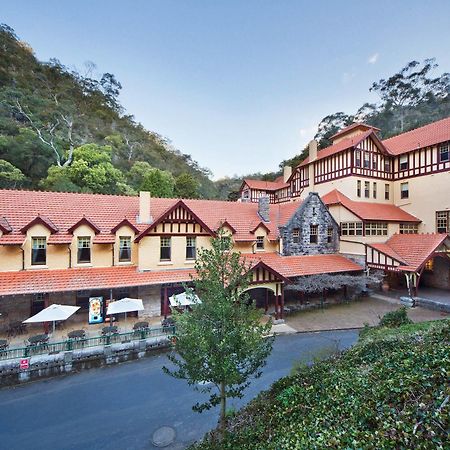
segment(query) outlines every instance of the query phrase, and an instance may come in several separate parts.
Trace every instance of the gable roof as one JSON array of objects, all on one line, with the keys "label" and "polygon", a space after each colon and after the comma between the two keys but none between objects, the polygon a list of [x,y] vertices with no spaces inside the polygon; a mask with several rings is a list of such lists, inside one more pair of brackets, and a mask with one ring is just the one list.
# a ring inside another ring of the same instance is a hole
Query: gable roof
[{"label": "gable roof", "polygon": [[398,155],[409,152],[416,149],[435,145],[442,142],[450,141],[450,117],[446,118],[418,128],[409,131],[382,141],[384,145],[392,155]]},{"label": "gable roof", "polygon": [[100,228],[96,225],[95,225],[93,221],[88,218],[84,216],[74,224],[68,229],[68,233],[73,233],[73,231],[77,228],[82,225],[86,225],[93,229],[96,234],[100,233]]},{"label": "gable roof", "polygon": [[242,184],[240,190],[242,190],[245,184],[251,189],[270,191],[275,191],[279,189],[285,188],[290,186],[290,184],[283,181],[283,177],[279,177],[274,181],[269,181],[249,179],[244,179]]},{"label": "gable roof", "polygon": [[4,233],[8,233],[12,231],[12,229],[5,217],[0,217],[0,230]]},{"label": "gable roof", "polygon": [[123,226],[127,226],[132,229],[135,233],[139,233],[139,229],[132,223],[126,218],[125,218],[121,221],[111,229],[111,233],[116,233],[120,227],[121,228]]},{"label": "gable roof", "polygon": [[376,131],[380,131],[380,129],[376,127],[363,123],[359,122],[355,122],[350,125],[346,127],[345,127],[329,138],[332,140],[349,132],[355,129],[361,128],[365,131],[372,129]]},{"label": "gable roof", "polygon": [[28,229],[37,224],[40,224],[46,227],[52,234],[57,232],[59,230],[58,229],[53,222],[49,219],[43,216],[38,215],[37,217],[36,217],[25,225],[25,226],[20,229],[21,233],[26,233]]},{"label": "gable roof", "polygon": [[418,271],[427,261],[430,257],[448,238],[448,234],[428,233],[426,234],[395,234],[384,244],[370,244],[369,246],[374,248],[396,259],[403,264],[398,269],[409,271]]},{"label": "gable roof", "polygon": [[[135,196],[127,196],[92,194],[10,190],[0,190],[0,209],[2,217],[9,223],[10,233],[18,236],[7,240],[23,243],[24,237],[19,231],[40,213],[52,221],[59,231],[52,236],[52,243],[68,243],[71,239],[68,235],[75,224],[79,223],[82,215],[103,234],[110,234],[114,228],[126,218],[140,233],[150,225],[138,223],[137,218],[139,214],[139,198]],[[257,203],[231,202],[227,201],[190,199],[183,200],[183,204],[211,230],[216,230],[220,223],[226,221],[234,231],[233,237],[237,240],[254,240],[255,236],[250,231],[261,222]],[[301,204],[301,199],[290,202],[269,205],[269,215],[270,221],[264,224],[269,228],[272,241],[279,237],[279,226],[285,224]],[[151,213],[155,221],[159,219],[178,203],[180,199],[156,198],[151,199]],[[6,240],[6,234],[0,238],[0,244]]]},{"label": "gable roof", "polygon": [[351,200],[339,191],[335,189],[322,197],[322,201],[329,206],[339,204],[343,206],[362,220],[367,221],[404,222],[420,223],[421,220],[403,210],[399,207],[391,204],[376,203],[355,201]]}]

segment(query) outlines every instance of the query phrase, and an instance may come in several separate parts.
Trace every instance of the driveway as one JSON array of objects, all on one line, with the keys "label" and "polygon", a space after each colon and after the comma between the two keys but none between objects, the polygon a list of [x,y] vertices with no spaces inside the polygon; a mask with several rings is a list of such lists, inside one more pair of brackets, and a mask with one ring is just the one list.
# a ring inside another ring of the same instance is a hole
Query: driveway
[{"label": "driveway", "polygon": [[[78,374],[41,381],[17,387],[0,390],[0,448],[11,450],[86,449],[134,450],[155,448],[151,443],[153,433],[164,426],[172,427],[176,433],[176,442],[165,449],[181,449],[198,439],[217,424],[218,408],[198,414],[192,411],[191,406],[204,397],[189,387],[185,381],[173,379],[162,372],[162,365],[168,365],[166,354],[157,354],[141,360],[105,368],[89,370]],[[277,337],[270,357],[261,377],[253,381],[242,400],[231,402],[230,407],[238,408],[257,395],[259,391],[266,389],[276,380],[288,374],[296,361],[309,361],[316,355],[323,355],[337,345],[342,349],[351,346],[357,339],[357,331],[340,331],[336,332],[297,334]]]},{"label": "driveway", "polygon": [[[362,328],[366,322],[371,325],[376,325],[382,316],[388,312],[393,311],[401,307],[400,301],[394,299],[390,300],[369,297],[346,304],[334,305],[327,308],[293,313],[285,316],[286,325],[292,329],[299,332],[306,331],[332,330],[341,329]],[[449,314],[420,307],[408,309],[408,316],[415,322],[441,319],[450,317]]]}]

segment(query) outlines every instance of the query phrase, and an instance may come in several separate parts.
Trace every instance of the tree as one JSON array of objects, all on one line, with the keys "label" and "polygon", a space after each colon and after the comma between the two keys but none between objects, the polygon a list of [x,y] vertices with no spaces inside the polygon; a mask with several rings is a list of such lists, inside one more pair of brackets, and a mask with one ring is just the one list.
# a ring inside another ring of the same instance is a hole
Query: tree
[{"label": "tree", "polygon": [[199,198],[199,190],[200,184],[191,174],[187,173],[183,173],[175,178],[175,185],[174,192],[177,197],[182,198]]},{"label": "tree", "polygon": [[160,170],[153,167],[150,171],[145,174],[140,190],[145,191],[149,191],[153,196],[158,197],[173,197],[175,181],[171,173],[167,171]]},{"label": "tree", "polygon": [[0,188],[7,188],[14,189],[20,187],[26,179],[26,178],[20,169],[19,169],[7,161],[0,159]]},{"label": "tree", "polygon": [[[195,266],[197,275],[193,280],[195,291],[202,303],[195,306],[191,312],[183,314],[176,314],[175,352],[168,356],[171,362],[175,365],[175,369],[164,368],[165,372],[177,378],[186,379],[191,386],[209,395],[209,399],[201,404],[196,404],[193,409],[200,412],[220,404],[219,432],[223,438],[226,425],[226,403],[228,398],[242,398],[244,389],[250,384],[250,378],[259,376],[272,347],[272,340],[266,336],[270,329],[270,324],[261,325],[262,312],[256,309],[255,305],[249,303],[249,298],[245,291],[250,281],[249,268],[238,252],[233,252],[231,240],[223,231],[219,231],[218,236],[212,240],[211,248],[200,250]],[[193,291],[188,289],[188,297],[193,298]]]},{"label": "tree", "polygon": [[335,134],[343,128],[349,125],[354,121],[354,117],[343,112],[338,112],[327,116],[322,119],[318,126],[318,131],[314,137],[319,143],[320,148],[324,148],[332,144],[330,137]]}]

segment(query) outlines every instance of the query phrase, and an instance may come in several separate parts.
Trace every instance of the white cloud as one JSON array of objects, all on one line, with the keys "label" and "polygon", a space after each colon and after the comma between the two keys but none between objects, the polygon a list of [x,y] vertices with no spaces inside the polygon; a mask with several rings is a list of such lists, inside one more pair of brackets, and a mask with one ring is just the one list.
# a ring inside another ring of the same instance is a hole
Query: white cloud
[{"label": "white cloud", "polygon": [[379,53],[375,53],[369,57],[367,62],[370,64],[374,64],[378,61],[379,55]]}]

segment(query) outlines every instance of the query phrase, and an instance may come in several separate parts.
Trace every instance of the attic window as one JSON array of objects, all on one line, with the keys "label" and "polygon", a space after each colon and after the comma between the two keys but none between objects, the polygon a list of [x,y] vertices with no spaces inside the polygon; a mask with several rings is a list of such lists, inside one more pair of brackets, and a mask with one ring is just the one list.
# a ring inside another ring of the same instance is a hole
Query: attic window
[{"label": "attic window", "polygon": [[300,229],[298,228],[294,228],[292,232],[292,239],[293,243],[298,244],[300,241]]},{"label": "attic window", "polygon": [[318,240],[318,225],[310,225],[310,243],[313,244],[317,244]]},{"label": "attic window", "polygon": [[327,243],[332,243],[333,237],[333,227],[328,227],[327,232]]},{"label": "attic window", "polygon": [[259,250],[264,250],[264,236],[257,236],[256,239],[256,249]]}]

